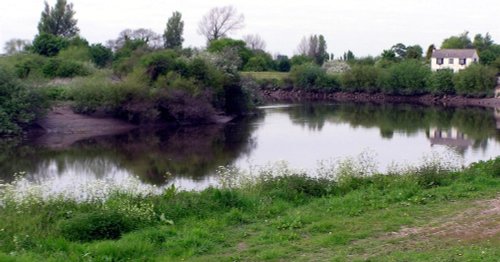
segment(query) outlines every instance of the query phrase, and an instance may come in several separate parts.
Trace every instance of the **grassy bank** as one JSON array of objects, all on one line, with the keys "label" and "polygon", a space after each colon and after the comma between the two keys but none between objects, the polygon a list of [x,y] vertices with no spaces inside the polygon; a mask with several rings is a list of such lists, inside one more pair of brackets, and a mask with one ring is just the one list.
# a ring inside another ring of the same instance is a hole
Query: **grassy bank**
[{"label": "grassy bank", "polygon": [[469,261],[473,260],[494,261],[500,256],[500,239],[497,231],[500,221],[497,213],[488,213],[491,205],[498,205],[497,197],[500,190],[500,159],[475,164],[463,170],[455,171],[445,166],[433,164],[389,174],[366,176],[365,169],[344,163],[335,173],[334,178],[325,168],[322,177],[313,178],[285,169],[261,171],[258,178],[238,180],[238,172],[227,171],[220,173],[226,178],[222,188],[212,188],[199,192],[180,192],[171,187],[161,194],[141,196],[117,192],[105,200],[93,199],[81,202],[60,198],[42,198],[36,190],[21,198],[17,197],[8,185],[2,188],[2,206],[0,212],[0,261],[180,261],[259,261],[264,260],[325,261],[368,260],[375,261]]}]

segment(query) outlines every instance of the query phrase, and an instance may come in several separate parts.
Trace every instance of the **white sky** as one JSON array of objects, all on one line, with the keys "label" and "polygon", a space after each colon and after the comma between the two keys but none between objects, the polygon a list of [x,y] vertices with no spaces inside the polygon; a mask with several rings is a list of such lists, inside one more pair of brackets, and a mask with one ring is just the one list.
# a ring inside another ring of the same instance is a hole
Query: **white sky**
[{"label": "white sky", "polygon": [[[184,35],[185,39],[184,46],[204,46],[205,39],[197,33],[198,20],[212,7],[230,5],[234,6],[246,17],[245,28],[232,37],[236,38],[246,34],[260,34],[267,44],[267,50],[274,54],[280,53],[290,55],[294,53],[300,40],[304,35],[323,34],[327,41],[329,52],[338,56],[350,48],[356,56],[375,55],[399,42],[409,45],[420,44],[424,50],[433,43],[439,46],[444,38],[461,33],[466,30],[470,32],[472,38],[474,34],[489,32],[495,41],[500,43],[500,0],[494,0],[323,0],[250,0],[214,0],[206,1],[184,0],[67,0],[73,3],[81,35],[92,43],[103,42],[116,38],[119,32],[124,29],[149,28],[162,34],[167,20],[175,10],[180,11],[185,22]],[[32,39],[37,32],[37,24],[44,5],[42,0],[2,0],[0,20],[0,45],[13,38]],[[52,7],[57,0],[49,0],[48,2]]]}]

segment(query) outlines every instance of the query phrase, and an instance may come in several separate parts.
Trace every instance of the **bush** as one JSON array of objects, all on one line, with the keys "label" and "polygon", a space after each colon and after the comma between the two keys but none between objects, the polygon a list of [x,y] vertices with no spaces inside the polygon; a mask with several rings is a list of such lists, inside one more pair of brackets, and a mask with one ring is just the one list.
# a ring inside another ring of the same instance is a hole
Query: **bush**
[{"label": "bush", "polygon": [[341,79],[342,85],[343,90],[351,92],[357,92],[361,91],[373,93],[379,91],[378,80],[380,73],[380,69],[376,67],[369,65],[354,65],[351,69],[343,74]]},{"label": "bush", "polygon": [[86,67],[83,63],[69,60],[64,60],[57,58],[52,58],[43,66],[42,70],[44,75],[49,78],[60,77],[68,78],[78,76],[85,76],[90,74],[90,69]]},{"label": "bush", "polygon": [[67,48],[62,50],[61,50],[57,56],[59,58],[62,60],[72,61],[87,62],[91,60],[89,47],[83,46],[71,46]]},{"label": "bush", "polygon": [[427,81],[431,74],[430,68],[426,65],[416,60],[407,60],[400,63],[395,64],[390,67],[388,73],[389,73],[383,84],[384,91],[391,94],[408,95],[414,95],[423,94],[428,92],[427,85]]},{"label": "bush", "polygon": [[293,82],[295,87],[300,89],[311,90],[316,89],[321,86],[324,82],[326,75],[325,71],[320,67],[316,65],[311,63],[307,63],[299,66],[294,66],[291,71],[290,76]]},{"label": "bush", "polygon": [[454,74],[452,70],[439,70],[437,71],[432,73],[428,83],[429,89],[431,93],[436,95],[453,94],[455,93],[455,90],[453,80]]},{"label": "bush", "polygon": [[483,65],[474,64],[456,74],[453,80],[456,90],[459,95],[474,97],[483,97],[492,95],[496,84],[496,80],[495,75],[496,73],[494,69]]},{"label": "bush", "polygon": [[16,79],[13,73],[1,68],[0,69],[0,136],[5,135],[12,135],[19,134],[22,130],[24,128],[28,126],[39,116],[40,116],[46,106],[45,100],[37,93],[25,86]]},{"label": "bush", "polygon": [[58,54],[62,49],[68,47],[69,43],[66,39],[61,37],[49,34],[43,33],[36,36],[33,42],[32,48],[35,53],[46,56],[54,56]]},{"label": "bush", "polygon": [[35,76],[39,77],[43,77],[42,69],[47,62],[47,58],[36,54],[28,54],[26,55],[19,55],[17,59],[18,59],[14,67],[16,73],[19,78],[26,78]]},{"label": "bush", "polygon": [[88,213],[77,214],[72,218],[62,221],[59,225],[60,233],[66,238],[72,241],[89,241],[107,239],[117,239],[124,233],[131,231],[135,228],[134,221],[129,220],[120,213],[112,210],[101,210]]},{"label": "bush", "polygon": [[113,58],[113,54],[111,49],[103,46],[104,45],[98,44],[94,44],[90,46],[89,51],[92,62],[99,68],[103,68],[109,65],[111,62]]},{"label": "bush", "polygon": [[[145,68],[145,69],[150,81],[156,81],[160,75],[163,75],[170,71],[173,71],[176,67],[176,63],[177,63],[176,59],[178,56],[175,51],[171,50],[168,50],[160,52],[156,52],[146,55],[142,59],[142,64]],[[187,71],[187,67],[183,67],[186,69],[180,71]]]}]

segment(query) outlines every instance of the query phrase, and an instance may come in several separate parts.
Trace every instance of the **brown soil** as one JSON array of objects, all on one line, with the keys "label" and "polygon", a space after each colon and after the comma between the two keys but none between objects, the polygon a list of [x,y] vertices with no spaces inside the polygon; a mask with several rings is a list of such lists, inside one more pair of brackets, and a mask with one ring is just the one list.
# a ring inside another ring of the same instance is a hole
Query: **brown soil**
[{"label": "brown soil", "polygon": [[325,101],[348,102],[361,102],[384,103],[413,103],[425,105],[463,106],[499,107],[500,107],[500,99],[494,98],[470,98],[459,96],[437,96],[431,95],[409,96],[401,96],[389,95],[378,93],[373,94],[365,93],[356,93],[338,92],[332,93],[314,92],[299,90],[265,90],[260,92],[264,100],[269,102],[284,101],[288,102],[309,101]]},{"label": "brown soil", "polygon": [[380,255],[397,250],[406,249],[416,249],[423,248],[427,246],[435,247],[436,246],[457,243],[470,244],[498,239],[500,238],[500,196],[494,199],[474,202],[473,207],[452,216],[438,218],[428,224],[429,225],[418,227],[407,227],[395,232],[390,233],[379,237],[375,239],[367,240],[376,243],[378,246],[365,255],[365,260],[372,256]]},{"label": "brown soil", "polygon": [[98,136],[117,134],[130,130],[137,127],[129,123],[108,117],[104,117],[88,116],[74,113],[68,105],[62,105],[55,107],[43,118],[36,123],[43,129],[44,133],[36,139],[37,143],[38,144],[54,148],[63,148],[68,146],[77,141],[87,138]]}]

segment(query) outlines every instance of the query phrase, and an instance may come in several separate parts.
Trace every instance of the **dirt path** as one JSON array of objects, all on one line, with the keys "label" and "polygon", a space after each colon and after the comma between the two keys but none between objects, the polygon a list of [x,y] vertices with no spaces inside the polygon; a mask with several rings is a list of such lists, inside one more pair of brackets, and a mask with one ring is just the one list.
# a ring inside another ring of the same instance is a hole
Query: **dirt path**
[{"label": "dirt path", "polygon": [[40,119],[37,123],[45,132],[43,135],[37,138],[37,143],[46,146],[53,148],[59,148],[68,146],[79,140],[92,137],[99,136],[116,134],[128,131],[136,127],[126,122],[107,117],[93,117],[74,113],[68,105],[62,105],[53,108],[44,118]]},{"label": "dirt path", "polygon": [[494,199],[473,202],[473,207],[454,215],[436,218],[425,226],[417,227],[407,227],[395,232],[389,233],[376,238],[361,240],[361,242],[367,242],[376,243],[376,247],[372,248],[362,257],[368,261],[371,257],[382,256],[397,251],[408,250],[431,249],[438,246],[449,245],[453,245],[457,243],[471,245],[485,241],[497,240],[500,239],[500,196]]}]

